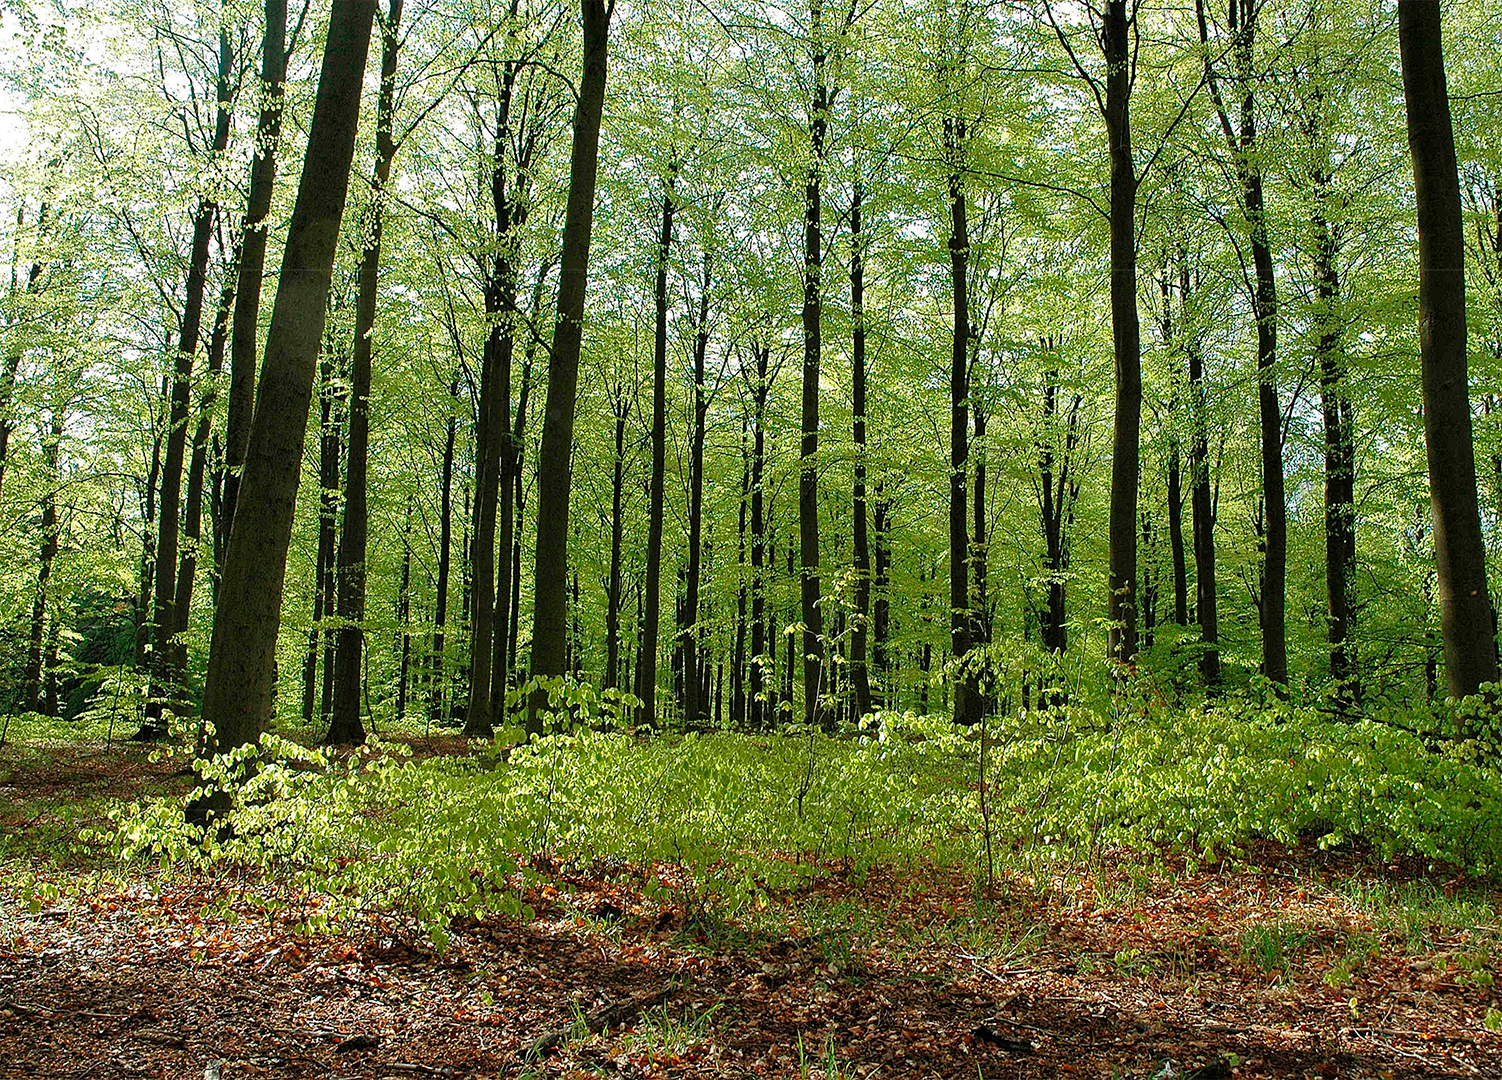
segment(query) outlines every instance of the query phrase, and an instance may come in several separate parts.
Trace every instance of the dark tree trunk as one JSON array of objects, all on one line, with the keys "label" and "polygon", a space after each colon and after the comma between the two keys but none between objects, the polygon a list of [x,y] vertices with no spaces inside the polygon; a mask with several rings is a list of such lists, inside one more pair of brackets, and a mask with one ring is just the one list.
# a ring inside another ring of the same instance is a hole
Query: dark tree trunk
[{"label": "dark tree trunk", "polygon": [[[1286,617],[1286,562],[1287,540],[1285,482],[1283,470],[1282,415],[1276,383],[1277,333],[1277,291],[1264,201],[1262,172],[1258,157],[1253,68],[1258,0],[1230,0],[1228,20],[1239,100],[1239,123],[1234,127],[1221,95],[1207,46],[1205,55],[1206,75],[1227,145],[1235,159],[1241,190],[1242,211],[1248,226],[1255,278],[1252,300],[1257,329],[1258,404],[1265,521],[1259,611],[1263,650],[1262,673],[1278,688],[1287,688]],[[1202,42],[1209,40],[1203,0],[1197,0],[1197,10]]]},{"label": "dark tree trunk", "polygon": [[[6,353],[3,370],[0,374],[0,489],[3,489],[3,481],[8,460],[8,445],[15,426],[12,409],[16,384],[21,363],[25,355],[24,338],[18,334]],[[39,255],[28,268],[24,287],[18,288],[13,271],[11,294],[13,301],[35,296],[42,289],[46,264]],[[39,245],[45,241],[50,221],[49,204],[44,200],[39,209],[36,231]],[[17,234],[24,228],[24,208],[17,213]],[[20,318],[22,313],[17,311],[16,318]]]},{"label": "dark tree trunk", "polygon": [[1480,525],[1467,370],[1463,219],[1442,45],[1440,5],[1424,0],[1400,0],[1398,7],[1401,60],[1418,216],[1420,341],[1425,435],[1430,481],[1438,592],[1447,686],[1450,695],[1459,699],[1498,679],[1495,627],[1486,578],[1484,541]]},{"label": "dark tree trunk", "polygon": [[1183,500],[1181,466],[1178,440],[1175,438],[1169,449],[1167,492],[1168,496],[1169,538],[1173,570],[1173,620],[1176,625],[1188,626],[1187,575],[1187,564],[1183,533]]},{"label": "dark tree trunk", "polygon": [[1146,555],[1146,565],[1141,571],[1141,592],[1143,640],[1145,647],[1151,649],[1155,642],[1155,632],[1157,623],[1158,573],[1157,532],[1153,525],[1151,509],[1145,509],[1141,511],[1142,547]]},{"label": "dark tree trunk", "polygon": [[[517,415],[512,444],[516,453],[514,492],[514,524],[515,540],[511,549],[512,565],[511,577],[510,622],[508,637],[507,654],[514,669],[520,670],[519,650],[522,544],[525,504],[525,478],[523,474],[526,420],[536,342],[529,351],[523,368],[522,383],[518,399]],[[534,311],[538,310],[538,304],[534,303]]]},{"label": "dark tree trunk", "polygon": [[[974,594],[971,599],[972,615],[972,646],[983,646],[991,642],[987,571],[988,535],[986,493],[986,465],[984,449],[987,415],[982,405],[976,401],[973,405],[975,447],[973,466],[974,486],[972,504],[973,533],[970,556]],[[972,675],[969,690],[978,717],[989,709],[990,704],[981,692],[978,672]]]},{"label": "dark tree trunk", "polygon": [[[452,532],[452,488],[458,417],[451,413],[446,423],[445,441],[440,480],[440,532],[435,597],[434,628],[432,643],[432,679],[429,691],[429,722],[443,718],[446,623],[451,562]],[[457,398],[458,376],[456,371],[449,388],[450,399]]]},{"label": "dark tree trunk", "polygon": [[[276,673],[275,655],[288,553],[307,422],[340,221],[343,213],[359,115],[359,104],[375,0],[334,0],[297,200],[291,218],[265,352],[247,456],[235,510],[235,522],[227,549],[209,659],[204,712],[215,728],[211,751],[222,752],[257,738],[273,711]],[[225,804],[222,799],[198,806],[196,816]]]},{"label": "dark tree trunk", "polygon": [[[521,65],[509,61],[503,66],[497,112],[493,165],[489,180],[497,246],[486,271],[485,306],[490,328],[484,347],[476,444],[477,461],[473,556],[475,578],[471,614],[471,676],[465,735],[487,739],[505,708],[509,655],[506,616],[509,601],[511,528],[510,483],[517,450],[511,442],[511,390],[517,316],[520,233],[528,214],[533,141],[523,138],[519,148],[515,147],[513,112],[515,88]],[[506,520],[498,544],[497,513]],[[539,296],[546,271],[538,277]]]},{"label": "dark tree trunk", "polygon": [[[1208,423],[1203,358],[1197,343],[1186,339],[1192,436],[1190,459],[1192,536],[1196,578],[1196,614],[1201,632],[1200,672],[1207,688],[1214,693],[1220,682],[1215,538],[1216,502],[1212,489],[1208,448]],[[1181,253],[1179,277],[1181,307],[1187,305],[1190,294],[1190,278],[1188,266]]]},{"label": "dark tree trunk", "polygon": [[683,716],[687,724],[698,724],[707,718],[707,702],[699,690],[707,675],[707,666],[701,667],[702,630],[700,624],[700,604],[703,578],[702,519],[704,457],[708,400],[706,391],[709,305],[712,274],[710,255],[706,250],[701,294],[694,317],[695,332],[693,346],[693,424],[690,446],[690,464],[688,560],[685,603],[681,609],[678,633],[684,675]]},{"label": "dark tree trunk", "polygon": [[[1039,450],[1039,496],[1040,522],[1045,544],[1044,567],[1048,578],[1046,606],[1040,621],[1040,639],[1045,650],[1061,657],[1067,648],[1067,580],[1070,563],[1070,526],[1080,485],[1074,471],[1079,435],[1079,412],[1083,397],[1078,393],[1073,394],[1067,417],[1061,416],[1059,376],[1056,368],[1045,371],[1043,391],[1043,436]],[[1044,340],[1045,349],[1053,350],[1053,340]]]},{"label": "dark tree trunk", "polygon": [[891,561],[890,532],[890,505],[884,496],[883,484],[879,479],[876,484],[871,523],[873,536],[874,560],[872,614],[871,662],[874,669],[876,687],[871,696],[871,707],[879,709],[894,703],[889,697],[892,674],[890,663],[890,583]]},{"label": "dark tree trunk", "polygon": [[625,433],[629,407],[622,385],[617,381],[613,400],[614,428],[614,449],[612,483],[611,543],[607,588],[605,689],[616,689],[619,684],[620,641],[621,634],[620,619],[622,584],[623,501]]},{"label": "dark tree trunk", "polygon": [[751,620],[750,721],[753,728],[763,730],[770,728],[772,719],[770,704],[771,690],[768,677],[775,643],[767,632],[766,581],[768,570],[766,504],[764,489],[766,458],[766,408],[769,391],[769,362],[771,345],[754,341],[751,346],[756,369],[753,387],[753,437],[750,486],[751,536]]},{"label": "dark tree trunk", "polygon": [[393,132],[400,20],[403,0],[390,0],[387,16],[380,23],[382,54],[377,114],[376,159],[369,203],[369,217],[359,271],[351,370],[351,390],[343,525],[337,559],[337,606],[340,622],[336,638],[335,690],[332,720],[324,741],[328,745],[358,745],[366,741],[361,709],[364,663],[368,530],[368,458],[372,347],[378,291],[384,211],[383,202],[396,149]]},{"label": "dark tree trunk", "polygon": [[211,335],[207,364],[209,377],[200,400],[188,472],[188,484],[182,530],[184,540],[176,579],[175,618],[174,665],[180,672],[186,665],[186,647],[179,637],[188,629],[201,539],[205,476],[218,379],[222,371],[228,334],[230,313],[234,303],[235,280],[232,274],[223,286]]},{"label": "dark tree trunk", "polygon": [[[532,367],[537,348],[536,338],[530,340],[524,355],[522,379],[514,428],[508,430],[501,448],[497,548],[499,553],[494,620],[491,699],[493,719],[503,716],[506,708],[506,696],[515,664],[520,582],[520,539],[523,502],[521,469],[523,460],[525,419]],[[532,297],[531,322],[535,326],[540,318],[549,266],[545,261],[539,270]],[[508,350],[505,359],[505,412],[510,410],[511,354]]]},{"label": "dark tree trunk", "polygon": [[399,659],[398,689],[395,716],[398,721],[404,720],[407,710],[411,646],[410,626],[411,604],[410,594],[411,576],[411,527],[412,505],[409,499],[403,531],[402,567],[397,600],[397,651]]},{"label": "dark tree trunk", "polygon": [[[538,467],[539,485],[532,652],[533,677],[547,678],[565,674],[570,484],[577,383],[597,170],[600,127],[605,95],[608,30],[611,11],[602,0],[582,0],[584,58],[575,117],[569,192],[562,245],[557,317],[548,367],[548,389]],[[540,733],[548,693],[542,689],[532,695],[526,725],[530,733]]]},{"label": "dark tree trunk", "polygon": [[[786,656],[783,670],[781,712],[783,721],[792,721],[795,701],[795,672],[797,668],[797,652],[799,637],[795,630],[799,612],[799,598],[795,592],[795,600],[788,610],[786,618],[787,630],[784,635]],[[787,549],[787,577],[790,584],[799,581],[797,561],[797,542],[795,538],[789,538]]]},{"label": "dark tree trunk", "polygon": [[867,513],[867,444],[866,433],[867,383],[866,332],[864,314],[864,237],[862,233],[862,187],[858,178],[854,184],[850,219],[851,237],[850,287],[851,291],[853,431],[854,455],[852,536],[855,585],[853,624],[850,637],[850,675],[854,696],[854,710],[858,721],[873,710],[868,662],[868,624],[870,611],[871,577]]},{"label": "dark tree trunk", "polygon": [[673,234],[674,190],[677,169],[675,164],[670,167],[662,202],[661,225],[658,241],[654,292],[655,316],[651,437],[651,469],[649,481],[649,516],[645,576],[645,598],[635,696],[641,701],[639,722],[652,727],[657,721],[655,709],[661,603],[661,573],[663,529],[666,432],[667,276],[669,252]]},{"label": "dark tree trunk", "polygon": [[[193,363],[201,328],[208,269],[210,239],[219,205],[210,197],[201,198],[194,220],[184,305],[172,375],[161,488],[156,559],[150,688],[143,725],[134,737],[140,740],[158,739],[167,735],[163,711],[169,694],[179,710],[184,709],[179,692],[182,673],[174,643],[178,626],[176,578],[181,531],[181,496]],[[217,158],[227,148],[231,121],[231,81],[233,54],[228,31],[220,31],[216,122],[211,154]]]},{"label": "dark tree trunk", "polygon": [[150,612],[155,561],[155,544],[156,494],[161,465],[162,441],[159,434],[153,438],[152,453],[144,489],[141,494],[142,524],[142,556],[139,567],[139,587],[135,612],[136,623],[134,639],[133,662],[136,671],[146,671],[149,659]]},{"label": "dark tree trunk", "polygon": [[266,19],[260,80],[260,107],[240,255],[230,351],[231,372],[225,450],[225,477],[219,546],[221,553],[227,546],[250,437],[255,394],[255,367],[257,359],[257,333],[271,206],[276,173],[276,157],[280,135],[287,62],[286,42],[287,0],[265,0]]},{"label": "dark tree trunk", "polygon": [[[1170,550],[1173,566],[1174,623],[1182,628],[1188,626],[1187,572],[1186,555],[1183,534],[1183,484],[1179,433],[1174,421],[1179,405],[1177,390],[1169,403],[1170,425],[1167,470],[1167,488]],[[1167,261],[1160,282],[1163,306],[1161,328],[1164,347],[1172,352],[1177,346],[1172,304],[1172,288]]]},{"label": "dark tree trunk", "polygon": [[747,602],[746,565],[746,538],[751,480],[751,466],[747,443],[747,431],[743,420],[741,435],[742,475],[737,512],[736,607],[731,660],[731,725],[736,730],[743,730],[746,724],[745,666]]},{"label": "dark tree trunk", "polygon": [[1354,408],[1347,394],[1342,320],[1340,313],[1340,281],[1337,263],[1337,242],[1323,211],[1330,178],[1318,169],[1314,180],[1320,207],[1314,217],[1315,274],[1317,283],[1319,335],[1317,342],[1325,454],[1325,560],[1327,595],[1327,638],[1330,648],[1330,672],[1336,683],[1336,707],[1344,714],[1360,703],[1360,684],[1353,643],[1350,639],[1355,570],[1354,441]]},{"label": "dark tree trunk", "polygon": [[823,685],[824,651],[820,575],[817,454],[818,446],[822,303],[822,256],[821,199],[830,93],[826,78],[827,45],[824,40],[822,0],[810,0],[810,29],[814,43],[812,61],[812,96],[808,127],[811,160],[805,182],[804,205],[804,248],[802,325],[804,348],[801,397],[799,489],[799,560],[802,575],[800,585],[805,723],[815,725],[824,723],[820,702]]},{"label": "dark tree trunk", "polygon": [[1109,526],[1108,621],[1108,653],[1116,663],[1131,664],[1137,651],[1136,542],[1138,490],[1140,467],[1140,417],[1142,397],[1139,318],[1137,300],[1135,207],[1138,181],[1131,145],[1130,97],[1135,70],[1127,6],[1124,0],[1109,0],[1106,6],[1102,39],[1107,65],[1105,115],[1110,157],[1110,235],[1111,301],[1115,391]]},{"label": "dark tree trunk", "polygon": [[[56,715],[55,668],[55,646],[51,651],[53,664],[45,664],[44,648],[51,579],[59,546],[59,531],[57,498],[61,477],[59,466],[59,445],[64,425],[62,408],[55,404],[52,413],[49,435],[43,446],[47,488],[43,498],[38,577],[31,615],[27,658],[24,676],[24,698],[26,711]],[[55,628],[58,624],[59,614],[54,605],[50,620]]]},{"label": "dark tree trunk", "polygon": [[[968,300],[969,241],[964,183],[960,163],[960,147],[966,137],[963,122],[954,118],[944,119],[944,144],[951,171],[946,181],[952,229],[949,238],[952,297],[952,321],[950,387],[951,420],[949,494],[949,531],[951,651],[955,662],[963,664],[973,642],[974,616],[970,603],[969,572],[970,523],[968,505],[969,407],[968,373],[971,344],[971,328]],[[956,674],[954,722],[972,725],[980,720],[979,703],[970,691],[971,678]]]}]

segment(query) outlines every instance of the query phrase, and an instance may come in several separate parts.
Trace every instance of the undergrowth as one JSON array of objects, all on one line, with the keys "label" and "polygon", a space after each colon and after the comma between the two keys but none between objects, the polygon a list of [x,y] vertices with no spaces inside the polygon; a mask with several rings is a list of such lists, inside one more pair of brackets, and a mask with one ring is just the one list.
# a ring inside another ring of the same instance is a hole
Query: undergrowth
[{"label": "undergrowth", "polygon": [[[988,849],[1002,869],[1034,867],[1041,861],[1083,860],[1103,847],[1176,852],[1207,860],[1256,838],[1365,844],[1382,856],[1407,855],[1491,877],[1502,859],[1502,773],[1466,752],[1434,751],[1417,735],[1375,723],[1332,723],[1309,711],[1190,710],[1114,719],[1083,707],[1062,707],[991,722],[987,737],[989,819],[980,812],[976,774],[980,735],[937,718],[884,712],[859,731],[834,735],[805,730],[774,735],[698,734],[648,737],[585,726],[477,757],[412,760],[396,745],[339,760],[274,737],[200,768],[239,794],[221,837],[184,824],[181,800],[144,801],[117,813],[113,841],[120,856],[208,870],[263,870],[259,902],[312,929],[376,914],[404,919],[443,946],[450,918],[461,913],[521,909],[527,881],[561,863],[648,874],[647,889],[718,919],[750,913],[821,874],[862,875],[881,864],[977,869]],[[1281,964],[1279,942],[1246,942],[1258,963]]]}]

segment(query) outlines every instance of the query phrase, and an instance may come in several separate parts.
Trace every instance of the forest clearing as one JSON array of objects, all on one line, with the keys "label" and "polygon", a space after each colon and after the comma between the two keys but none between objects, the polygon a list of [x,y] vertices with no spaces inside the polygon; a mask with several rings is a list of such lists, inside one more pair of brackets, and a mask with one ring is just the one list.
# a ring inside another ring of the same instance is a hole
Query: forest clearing
[{"label": "forest clearing", "polygon": [[1492,0],[178,0],[7,0],[0,4],[0,241],[12,268],[0,302],[0,1076],[1041,1078],[1502,1077],[1502,658],[1502,14]]}]

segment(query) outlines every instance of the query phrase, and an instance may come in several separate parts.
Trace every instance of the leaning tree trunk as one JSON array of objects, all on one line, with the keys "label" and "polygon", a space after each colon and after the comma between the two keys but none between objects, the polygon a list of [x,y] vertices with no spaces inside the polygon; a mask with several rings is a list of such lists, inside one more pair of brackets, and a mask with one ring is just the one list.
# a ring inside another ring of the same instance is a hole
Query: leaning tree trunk
[{"label": "leaning tree trunk", "polygon": [[258,323],[278,147],[280,137],[287,58],[286,46],[287,0],[266,0],[266,19],[260,80],[260,108],[239,263],[230,355],[231,373],[224,463],[225,477],[219,549],[224,551],[232,524],[249,440],[254,405]]},{"label": "leaning tree trunk", "polygon": [[343,525],[337,559],[337,610],[341,621],[336,636],[335,688],[332,719],[324,741],[328,745],[360,745],[366,736],[361,716],[368,543],[368,457],[372,348],[378,289],[385,197],[396,146],[393,134],[396,71],[403,0],[390,0],[388,13],[380,28],[383,42],[377,116],[376,161],[370,195],[368,231],[360,263],[351,369],[351,386]]},{"label": "leaning tree trunk", "polygon": [[[310,404],[340,223],[343,215],[359,117],[360,98],[375,0],[334,0],[296,205],[291,217],[269,332],[249,445],[225,561],[209,657],[204,713],[213,726],[212,752],[223,752],[257,739],[272,714],[275,692],[276,652],[286,568]],[[229,805],[226,794],[196,803],[189,814],[199,821]]]},{"label": "leaning tree trunk", "polygon": [[1443,54],[1440,5],[1429,0],[1399,0],[1399,35],[1409,141],[1413,162],[1419,235],[1419,320],[1425,437],[1430,481],[1438,591],[1447,687],[1451,697],[1461,698],[1498,679],[1495,632],[1485,567],[1485,547],[1480,525],[1467,368],[1463,220]]},{"label": "leaning tree trunk", "polygon": [[[542,680],[564,675],[568,632],[568,556],[571,461],[579,361],[598,162],[599,136],[606,88],[608,31],[611,12],[603,0],[581,0],[584,44],[583,72],[575,115],[569,191],[563,238],[556,324],[548,366],[548,387],[538,468],[539,483],[532,653],[532,675]],[[540,733],[549,695],[540,687],[532,696],[527,717],[528,733]]]}]

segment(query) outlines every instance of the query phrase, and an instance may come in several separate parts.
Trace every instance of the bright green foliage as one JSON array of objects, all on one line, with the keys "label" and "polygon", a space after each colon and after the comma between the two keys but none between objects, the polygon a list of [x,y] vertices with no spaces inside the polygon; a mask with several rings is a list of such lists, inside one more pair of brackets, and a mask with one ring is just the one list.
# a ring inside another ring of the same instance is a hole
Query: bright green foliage
[{"label": "bright green foliage", "polygon": [[[376,910],[412,919],[441,944],[450,916],[479,909],[520,911],[519,889],[545,864],[622,867],[647,875],[647,889],[720,917],[734,917],[821,874],[862,874],[875,865],[977,867],[987,839],[973,781],[978,739],[941,719],[887,713],[861,733],[835,737],[811,731],[759,737],[716,734],[651,739],[583,726],[487,758],[411,761],[396,751],[338,762],[275,738],[212,763],[206,775],[225,783],[256,765],[229,820],[234,836],[206,839],[184,824],[176,801],[144,805],[120,815],[117,843],[122,854],[207,866],[243,866],[266,872],[263,901],[314,928]],[[1502,861],[1502,773],[1426,749],[1418,737],[1376,723],[1334,724],[1308,713],[1163,712],[1116,720],[1079,708],[1019,715],[989,736],[992,848],[1018,860],[1080,860],[1101,846],[1178,851],[1209,858],[1259,836],[1292,844],[1311,835],[1323,846],[1356,842],[1491,874]],[[1284,965],[1289,941],[1243,942],[1243,948],[1264,971]]]}]

